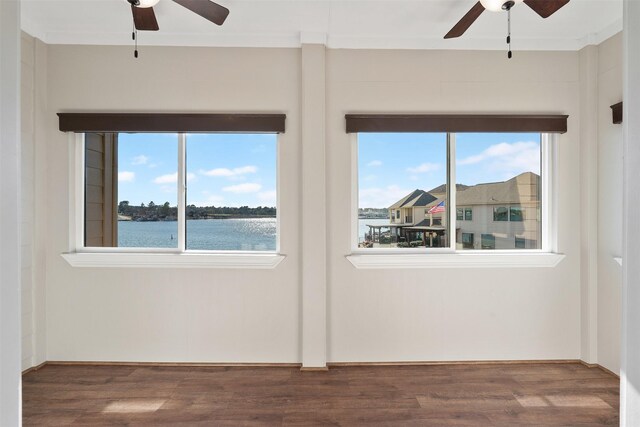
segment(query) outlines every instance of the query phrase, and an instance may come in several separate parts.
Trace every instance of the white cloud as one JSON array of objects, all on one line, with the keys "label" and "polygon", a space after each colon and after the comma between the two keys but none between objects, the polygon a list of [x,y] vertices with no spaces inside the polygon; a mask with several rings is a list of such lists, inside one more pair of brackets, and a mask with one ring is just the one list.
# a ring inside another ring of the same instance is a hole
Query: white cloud
[{"label": "white cloud", "polygon": [[201,173],[206,176],[213,177],[225,177],[229,178],[249,174],[253,174],[257,172],[258,168],[255,166],[248,165],[250,166],[245,166],[231,169],[225,168],[218,168],[206,171],[202,171]]},{"label": "white cloud", "polygon": [[140,155],[133,158],[132,165],[145,165],[148,163],[149,159],[150,158],[144,155]]},{"label": "white cloud", "polygon": [[505,177],[509,178],[524,172],[531,172],[540,173],[540,148],[539,143],[532,141],[525,142],[505,143],[496,144],[489,147],[480,153],[462,159],[456,163],[460,166],[475,165],[482,163],[488,168],[494,171],[503,172]]},{"label": "white cloud", "polygon": [[391,185],[386,187],[368,188],[359,190],[359,208],[386,208],[399,200],[409,194],[412,190],[402,188],[396,185]]},{"label": "white cloud", "polygon": [[134,172],[126,171],[120,171],[122,172],[118,172],[118,182],[133,182],[135,179],[135,174]]},{"label": "white cloud", "polygon": [[382,166],[383,162],[379,160],[373,160],[367,164],[367,166],[372,167],[377,167]]},{"label": "white cloud", "polygon": [[270,191],[260,192],[258,195],[258,199],[262,202],[263,206],[267,206],[271,207],[276,206],[276,193],[275,189]]},{"label": "white cloud", "polygon": [[255,183],[245,183],[226,187],[222,187],[224,192],[239,193],[237,194],[244,193],[255,193],[259,192],[262,188],[261,184]]},{"label": "white cloud", "polygon": [[[153,181],[153,183],[158,184],[168,184],[177,183],[178,173],[176,172],[172,174],[169,174],[163,175],[156,177]],[[192,173],[188,173],[187,176],[187,181],[191,181],[195,179],[196,175]]]},{"label": "white cloud", "polygon": [[155,178],[153,181],[156,184],[164,184],[177,183],[177,179],[178,173],[176,172],[177,173],[163,175]]},{"label": "white cloud", "polygon": [[413,174],[422,173],[426,173],[440,170],[441,169],[441,165],[440,164],[432,163],[423,163],[418,166],[406,168],[408,172]]}]

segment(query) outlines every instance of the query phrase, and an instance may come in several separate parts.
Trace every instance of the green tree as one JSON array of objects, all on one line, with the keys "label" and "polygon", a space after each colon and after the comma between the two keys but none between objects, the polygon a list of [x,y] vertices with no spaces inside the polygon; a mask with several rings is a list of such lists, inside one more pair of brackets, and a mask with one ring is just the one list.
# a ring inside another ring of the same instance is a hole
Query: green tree
[{"label": "green tree", "polygon": [[128,212],[129,208],[129,201],[124,200],[126,201],[121,201],[118,206],[118,212],[125,214]]}]

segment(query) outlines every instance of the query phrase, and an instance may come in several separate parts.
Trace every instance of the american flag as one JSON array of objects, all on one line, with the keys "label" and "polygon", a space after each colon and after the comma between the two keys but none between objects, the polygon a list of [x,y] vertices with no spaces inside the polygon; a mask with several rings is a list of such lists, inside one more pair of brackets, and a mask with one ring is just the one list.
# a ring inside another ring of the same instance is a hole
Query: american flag
[{"label": "american flag", "polygon": [[442,202],[435,206],[431,208],[428,212],[430,214],[441,213],[445,212],[445,201],[442,201]]}]

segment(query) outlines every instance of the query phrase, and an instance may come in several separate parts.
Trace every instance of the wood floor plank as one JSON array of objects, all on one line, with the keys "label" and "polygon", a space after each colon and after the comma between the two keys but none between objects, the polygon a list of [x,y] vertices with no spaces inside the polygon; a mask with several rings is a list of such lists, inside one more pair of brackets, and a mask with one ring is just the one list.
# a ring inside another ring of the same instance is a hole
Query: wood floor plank
[{"label": "wood floor plank", "polygon": [[610,426],[619,424],[619,379],[605,372],[576,363],[546,364],[527,363],[412,366],[343,366],[332,368],[327,372],[303,372],[293,367],[252,367],[46,366],[23,376],[23,425],[28,426],[66,425],[83,426],[121,425],[178,426],[317,426],[516,426]]}]

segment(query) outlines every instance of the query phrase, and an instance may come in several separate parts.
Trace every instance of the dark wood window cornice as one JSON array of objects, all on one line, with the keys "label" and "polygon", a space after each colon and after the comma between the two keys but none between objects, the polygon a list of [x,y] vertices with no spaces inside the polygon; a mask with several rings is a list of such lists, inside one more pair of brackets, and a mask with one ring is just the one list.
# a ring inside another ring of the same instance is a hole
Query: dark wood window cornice
[{"label": "dark wood window cornice", "polygon": [[567,115],[441,115],[421,114],[401,115],[369,114],[347,114],[346,119],[346,133],[406,132],[519,132],[567,133]]},{"label": "dark wood window cornice", "polygon": [[59,119],[59,130],[65,132],[190,132],[194,133],[203,132],[236,132],[259,133],[285,133],[286,114],[223,114],[171,113],[58,113]]},{"label": "dark wood window cornice", "polygon": [[615,104],[610,107],[612,110],[612,119],[614,124],[621,124],[623,121],[623,102],[618,102],[620,103]]}]

